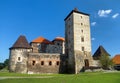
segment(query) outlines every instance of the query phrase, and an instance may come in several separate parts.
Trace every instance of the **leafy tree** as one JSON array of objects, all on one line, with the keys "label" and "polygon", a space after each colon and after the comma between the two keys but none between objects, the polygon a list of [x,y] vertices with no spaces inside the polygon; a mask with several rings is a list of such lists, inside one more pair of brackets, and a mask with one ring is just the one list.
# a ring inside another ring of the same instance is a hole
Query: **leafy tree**
[{"label": "leafy tree", "polygon": [[4,63],[0,63],[0,70],[4,68]]},{"label": "leafy tree", "polygon": [[9,65],[9,59],[7,59],[4,61],[4,65],[5,67]]},{"label": "leafy tree", "polygon": [[110,57],[106,55],[102,55],[100,58],[100,63],[103,69],[111,69],[109,68],[113,66],[112,58],[111,60]]}]

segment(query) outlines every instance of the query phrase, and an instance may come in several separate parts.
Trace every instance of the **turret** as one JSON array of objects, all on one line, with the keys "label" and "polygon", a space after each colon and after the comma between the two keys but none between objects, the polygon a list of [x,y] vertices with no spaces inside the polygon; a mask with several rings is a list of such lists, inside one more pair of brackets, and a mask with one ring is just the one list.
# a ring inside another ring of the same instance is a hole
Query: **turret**
[{"label": "turret", "polygon": [[32,49],[29,44],[26,38],[26,37],[21,35],[13,45],[10,49],[10,54],[9,58],[10,62],[9,63],[9,70],[10,72],[23,73],[27,73],[27,67],[28,53],[32,51]]}]

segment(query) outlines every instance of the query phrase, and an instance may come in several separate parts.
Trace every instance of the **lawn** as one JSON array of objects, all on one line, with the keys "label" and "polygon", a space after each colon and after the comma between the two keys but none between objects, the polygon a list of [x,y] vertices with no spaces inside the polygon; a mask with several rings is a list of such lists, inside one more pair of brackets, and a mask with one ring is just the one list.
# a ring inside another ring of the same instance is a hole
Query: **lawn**
[{"label": "lawn", "polygon": [[[0,79],[0,83],[119,83],[120,81],[120,72],[108,73],[99,72],[89,73],[81,73],[76,75],[72,74],[36,74],[32,75],[24,74],[8,73],[0,72]],[[4,77],[4,79],[1,79],[2,78]],[[11,77],[13,78],[10,78]]]}]

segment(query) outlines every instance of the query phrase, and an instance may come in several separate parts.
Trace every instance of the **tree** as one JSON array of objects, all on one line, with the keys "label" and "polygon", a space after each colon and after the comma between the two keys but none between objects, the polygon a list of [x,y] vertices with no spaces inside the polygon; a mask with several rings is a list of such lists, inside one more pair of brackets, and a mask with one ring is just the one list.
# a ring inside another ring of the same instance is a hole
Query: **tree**
[{"label": "tree", "polygon": [[4,63],[0,63],[0,70],[4,68]]},{"label": "tree", "polygon": [[7,59],[4,61],[4,65],[5,67],[9,65],[9,59]]},{"label": "tree", "polygon": [[102,68],[105,69],[111,69],[109,68],[113,66],[112,58],[111,60],[110,57],[106,55],[102,55],[100,58],[100,63]]}]

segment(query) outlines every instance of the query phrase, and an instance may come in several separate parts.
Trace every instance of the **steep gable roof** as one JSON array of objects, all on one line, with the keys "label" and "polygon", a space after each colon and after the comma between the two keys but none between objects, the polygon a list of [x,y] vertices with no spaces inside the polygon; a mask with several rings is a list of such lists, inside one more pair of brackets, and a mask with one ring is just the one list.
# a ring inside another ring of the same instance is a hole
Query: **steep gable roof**
[{"label": "steep gable roof", "polygon": [[93,59],[98,60],[99,60],[100,56],[106,55],[109,56],[111,55],[102,47],[104,46],[99,46],[99,47],[96,51],[93,56]]},{"label": "steep gable roof", "polygon": [[27,49],[31,48],[25,36],[21,35],[19,37],[10,49],[17,48],[26,48]]},{"label": "steep gable roof", "polygon": [[42,37],[39,37],[37,38],[30,43],[43,43],[48,44],[52,44],[52,42]]},{"label": "steep gable roof", "polygon": [[112,60],[114,63],[115,64],[120,64],[120,54],[117,55],[116,54]]}]

